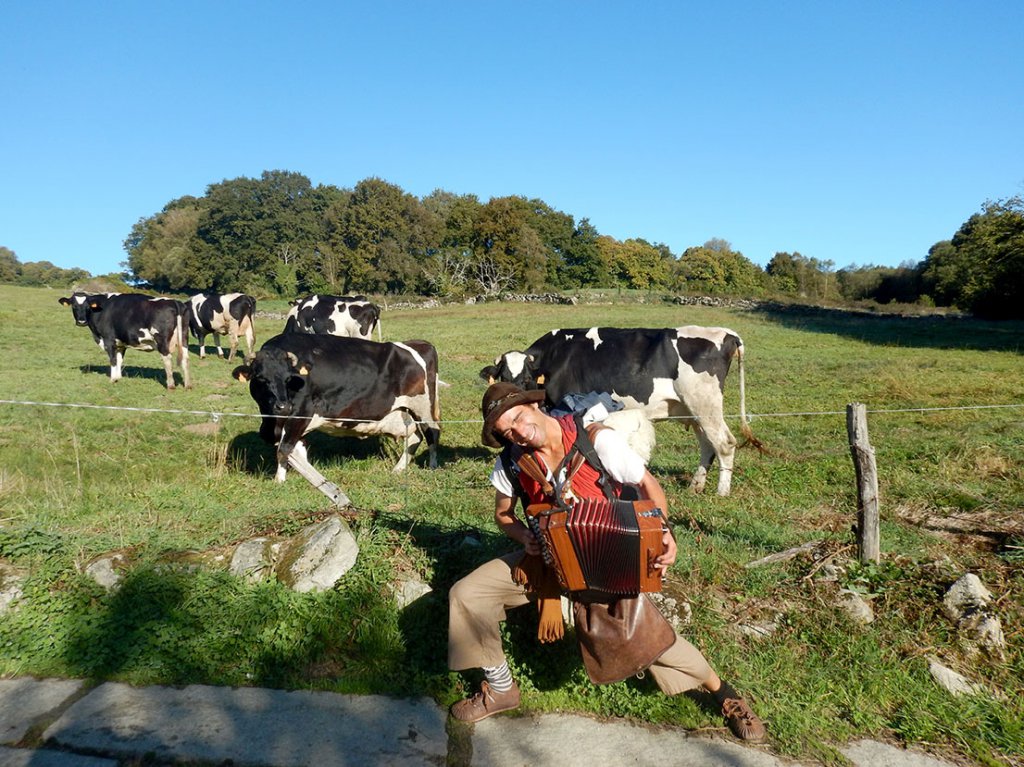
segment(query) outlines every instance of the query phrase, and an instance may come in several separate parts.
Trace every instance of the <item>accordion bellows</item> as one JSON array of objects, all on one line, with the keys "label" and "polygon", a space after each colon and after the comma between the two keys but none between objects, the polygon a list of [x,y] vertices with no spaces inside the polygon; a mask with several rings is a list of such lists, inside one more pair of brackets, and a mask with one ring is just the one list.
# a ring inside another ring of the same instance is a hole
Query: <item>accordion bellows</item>
[{"label": "accordion bellows", "polygon": [[597,499],[583,499],[566,508],[542,504],[531,505],[527,511],[531,526],[541,541],[546,562],[555,569],[562,587],[569,591],[594,590],[616,595],[630,595],[661,590],[661,574],[654,566],[654,560],[663,553],[664,516],[652,501],[633,501]]}]

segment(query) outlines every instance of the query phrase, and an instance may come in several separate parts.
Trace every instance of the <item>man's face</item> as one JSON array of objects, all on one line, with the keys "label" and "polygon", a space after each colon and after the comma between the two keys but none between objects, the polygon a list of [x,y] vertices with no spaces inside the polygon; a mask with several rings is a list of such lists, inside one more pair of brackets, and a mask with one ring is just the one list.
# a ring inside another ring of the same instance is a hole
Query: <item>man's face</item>
[{"label": "man's face", "polygon": [[521,447],[539,448],[544,445],[546,435],[543,417],[536,403],[529,403],[510,408],[501,415],[495,422],[495,432],[511,442]]}]

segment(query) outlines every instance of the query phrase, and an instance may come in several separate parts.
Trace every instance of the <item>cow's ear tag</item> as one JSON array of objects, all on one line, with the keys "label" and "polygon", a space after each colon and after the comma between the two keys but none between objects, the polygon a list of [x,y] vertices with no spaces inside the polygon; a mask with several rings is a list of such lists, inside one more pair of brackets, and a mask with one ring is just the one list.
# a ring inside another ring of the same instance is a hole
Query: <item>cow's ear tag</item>
[{"label": "cow's ear tag", "polygon": [[298,370],[299,374],[304,376],[308,376],[309,374],[309,370],[308,366],[304,365],[302,365]]},{"label": "cow's ear tag", "polygon": [[491,385],[497,382],[494,376],[489,376],[488,380],[488,384]]},{"label": "cow's ear tag", "polygon": [[543,385],[545,382],[545,376],[542,374],[536,378],[536,383],[539,385]]},{"label": "cow's ear tag", "polygon": [[246,366],[238,366],[233,372],[233,377],[242,382],[247,382],[250,378],[250,369]]}]

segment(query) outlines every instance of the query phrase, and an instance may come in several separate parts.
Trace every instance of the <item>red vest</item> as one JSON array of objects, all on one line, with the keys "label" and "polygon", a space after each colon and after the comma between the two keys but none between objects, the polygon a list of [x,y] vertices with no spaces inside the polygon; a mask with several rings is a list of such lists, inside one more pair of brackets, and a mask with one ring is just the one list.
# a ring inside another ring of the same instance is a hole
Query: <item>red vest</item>
[{"label": "red vest", "polygon": [[[605,495],[599,484],[600,472],[585,460],[570,482],[574,493],[578,498],[593,498],[604,499]],[[527,498],[529,504],[539,503],[551,500],[545,494],[541,485],[527,474],[521,470],[518,475],[518,480]],[[577,428],[572,413],[556,418],[561,428],[562,443],[566,456],[569,456],[577,435]],[[517,450],[512,450],[512,461],[523,453]],[[619,489],[616,485],[616,495]]]}]

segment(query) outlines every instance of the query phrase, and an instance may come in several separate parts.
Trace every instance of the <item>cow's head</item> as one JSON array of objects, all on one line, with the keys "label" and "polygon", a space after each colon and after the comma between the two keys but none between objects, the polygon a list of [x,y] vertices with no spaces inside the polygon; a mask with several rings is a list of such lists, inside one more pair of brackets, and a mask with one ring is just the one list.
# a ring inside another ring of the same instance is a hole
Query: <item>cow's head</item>
[{"label": "cow's head", "polygon": [[525,390],[530,390],[542,388],[544,383],[544,376],[537,374],[534,357],[519,351],[509,351],[497,357],[494,364],[483,368],[480,372],[480,378],[491,384],[498,382],[512,383]]},{"label": "cow's head", "polygon": [[260,350],[250,364],[244,364],[235,368],[232,374],[237,380],[250,382],[250,393],[264,415],[290,416],[294,410],[296,397],[306,386],[309,367],[300,362],[294,353],[274,348]]},{"label": "cow's head", "polygon": [[348,306],[348,311],[350,315],[358,324],[360,337],[369,338],[373,329],[379,320],[379,308],[372,304],[367,302],[363,303],[350,303]]},{"label": "cow's head", "polygon": [[88,323],[88,306],[89,296],[83,292],[75,292],[69,297],[63,297],[58,300],[60,304],[66,306],[70,306],[76,325],[83,326]]},{"label": "cow's head", "polygon": [[90,313],[101,311],[110,298],[118,293],[88,294],[78,291],[67,297],[59,298],[59,304],[71,307],[74,320],[78,326],[88,325]]}]

